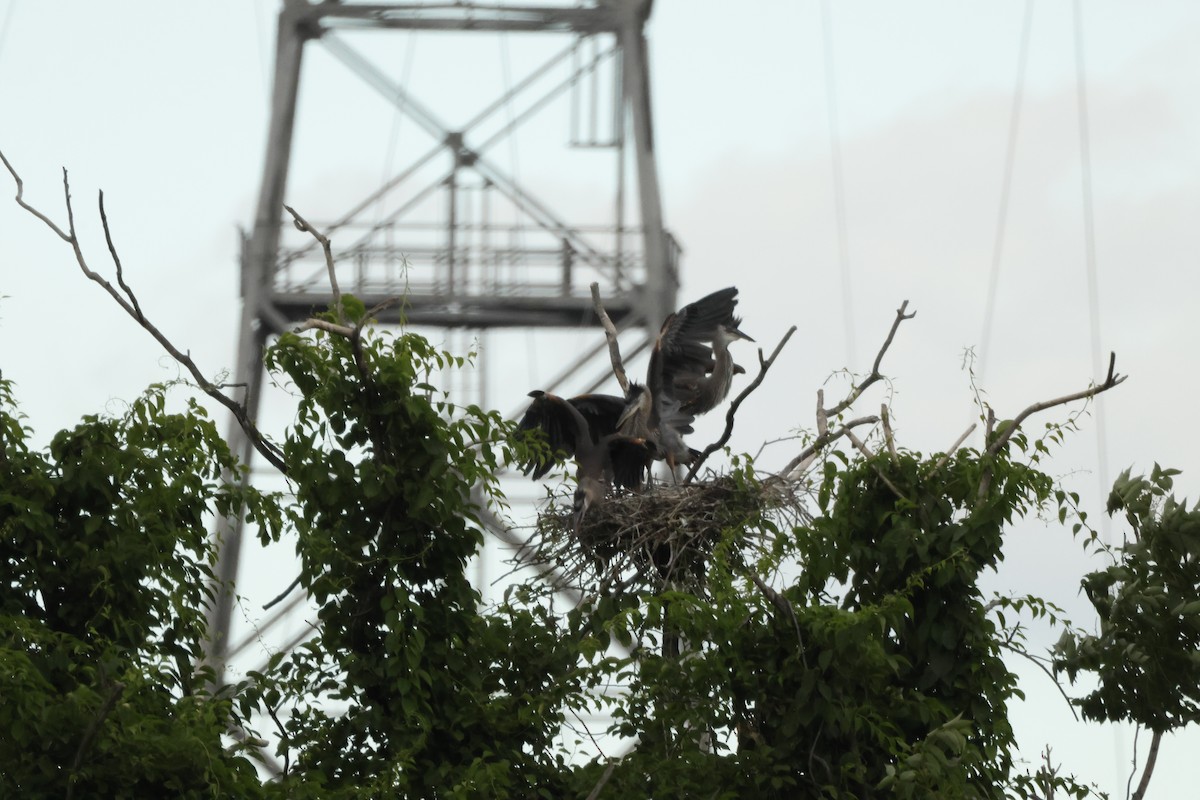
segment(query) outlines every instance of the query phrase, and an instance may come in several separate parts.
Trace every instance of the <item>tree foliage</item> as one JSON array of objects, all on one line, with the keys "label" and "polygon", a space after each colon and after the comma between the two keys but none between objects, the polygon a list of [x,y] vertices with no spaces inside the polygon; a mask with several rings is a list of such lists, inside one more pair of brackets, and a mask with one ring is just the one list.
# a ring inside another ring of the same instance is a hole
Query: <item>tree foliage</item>
[{"label": "tree foliage", "polygon": [[[21,179],[4,159],[17,184],[17,201],[71,247],[79,266],[184,366],[203,392],[232,411],[259,453],[289,481],[286,494],[257,491],[197,402],[168,412],[165,386],[153,386],[121,415],[90,416],[37,452],[4,378],[0,380],[0,789],[3,796],[412,798],[707,797],[915,798],[1088,797],[1093,791],[1048,764],[1033,773],[1021,769],[1007,709],[1022,694],[1002,652],[1020,649],[1025,625],[1004,612],[1061,622],[1057,608],[1038,598],[982,597],[979,578],[1003,561],[1005,533],[1022,517],[1056,510],[1086,526],[1077,496],[1055,486],[1037,463],[1074,423],[1050,424],[1042,439],[1029,440],[1020,425],[1032,414],[1118,386],[1112,360],[1103,384],[1030,407],[998,426],[986,408],[984,447],[926,455],[896,446],[885,417],[876,455],[851,430],[881,419],[841,417],[881,375],[880,362],[906,312],[903,304],[872,369],[839,404],[818,410],[818,433],[781,476],[761,474],[742,456],[701,509],[676,505],[666,523],[687,525],[687,580],[624,577],[611,549],[582,555],[615,572],[585,589],[574,608],[556,610],[549,587],[535,578],[513,584],[500,602],[485,602],[466,574],[483,541],[480,513],[504,508],[496,476],[504,467],[548,452],[493,411],[457,404],[436,386],[438,376],[465,363],[410,331],[378,332],[359,300],[339,293],[329,241],[289,208],[297,224],[324,245],[335,301],[331,312],[280,338],[267,352],[267,369],[295,393],[295,417],[280,442],[266,440],[246,413],[150,322],[123,277],[101,201],[100,214],[118,276],[115,287],[88,266],[76,232],[66,176],[67,229],[23,201]],[[1148,479],[1120,476],[1108,507],[1126,514],[1133,537],[1082,584],[1101,621],[1095,635],[1067,626],[1052,663],[1071,680],[1093,672],[1099,686],[1077,702],[1090,720],[1131,720],[1154,731],[1154,744],[1135,798],[1144,797],[1160,735],[1196,721],[1200,510],[1169,496],[1175,471],[1156,468]],[[315,625],[311,639],[242,677],[205,665],[206,609],[215,598],[213,524],[233,515],[257,526],[263,544],[294,536]],[[582,760],[573,751],[570,722],[598,708],[607,712],[625,751]],[[796,491],[811,492],[803,513],[787,515],[770,498]],[[559,542],[556,552],[590,547],[582,537]],[[264,782],[268,751],[284,769]],[[760,383],[787,336],[750,386]]]},{"label": "tree foliage", "polygon": [[1131,721],[1160,735],[1200,721],[1200,508],[1170,494],[1177,471],[1155,465],[1150,475],[1132,477],[1128,469],[1116,480],[1108,502],[1108,513],[1124,512],[1131,536],[1122,547],[1101,548],[1112,557],[1112,565],[1084,576],[1082,587],[1100,620],[1096,634],[1067,631],[1056,646],[1056,667],[1074,683],[1080,673],[1091,673],[1099,685],[1077,701],[1085,717],[1099,721]]},{"label": "tree foliage", "polygon": [[55,436],[45,452],[32,451],[8,382],[0,382],[0,697],[0,794],[11,797],[74,796],[120,797],[217,794],[260,795],[257,773],[240,746],[223,740],[234,714],[231,692],[209,693],[210,672],[194,666],[203,654],[206,602],[210,599],[214,550],[208,532],[217,514],[244,513],[272,531],[281,523],[276,499],[221,479],[235,462],[202,408],[192,403],[183,414],[165,411],[163,386],[154,386],[118,417],[91,417]]},{"label": "tree foliage", "polygon": [[[482,541],[477,503],[502,503],[495,474],[529,447],[497,413],[455,403],[433,384],[440,371],[464,364],[412,332],[376,333],[367,328],[348,337],[324,332],[285,335],[268,351],[268,368],[296,392],[296,416],[279,448],[292,492],[267,495],[228,478],[239,469],[199,405],[171,414],[158,385],[117,417],[91,417],[34,452],[6,384],[1,384],[3,446],[0,515],[3,578],[1,679],[0,762],[5,794],[101,796],[470,797],[708,797],[945,798],[1039,796],[1047,781],[1082,798],[1089,791],[1070,779],[1020,771],[1007,710],[1020,691],[1001,654],[1017,629],[997,611],[1040,601],[984,600],[978,578],[1003,560],[1004,535],[1014,521],[1068,500],[1029,458],[1045,445],[1016,435],[999,451],[923,455],[902,449],[869,458],[828,451],[812,484],[811,517],[785,522],[760,501],[773,480],[738,458],[699,590],[667,586],[593,592],[572,610],[552,611],[541,583],[517,584],[500,604],[485,604],[465,572]],[[1168,727],[1193,721],[1194,697],[1177,691],[1194,663],[1194,570],[1195,511],[1160,498],[1174,473],[1157,471],[1150,481],[1118,480],[1113,507],[1126,510],[1138,536],[1121,564],[1085,580],[1091,598],[1104,604],[1102,634],[1060,643],[1063,670],[1116,670],[1122,678],[1082,701],[1087,715]],[[256,522],[265,543],[293,531],[318,629],[312,639],[242,680],[223,685],[201,661],[215,549],[205,530],[217,516],[233,512]],[[615,734],[634,744],[621,759],[574,760],[562,735],[565,722],[607,703]],[[254,764],[267,736],[286,773],[264,784]],[[669,629],[689,644],[682,657],[662,653],[662,632]],[[366,312],[347,296],[344,311],[356,322]],[[1134,603],[1113,588],[1138,586]],[[1128,663],[1154,665],[1132,675]]]}]

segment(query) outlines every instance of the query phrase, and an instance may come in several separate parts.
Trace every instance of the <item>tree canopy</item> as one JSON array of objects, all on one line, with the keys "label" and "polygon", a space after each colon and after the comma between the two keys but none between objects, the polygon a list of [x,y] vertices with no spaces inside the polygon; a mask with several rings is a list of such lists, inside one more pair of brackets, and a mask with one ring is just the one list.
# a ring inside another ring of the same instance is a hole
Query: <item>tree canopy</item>
[{"label": "tree canopy", "polygon": [[[330,311],[270,346],[265,366],[296,389],[295,419],[279,442],[247,428],[289,483],[286,493],[256,490],[198,402],[168,412],[168,386],[153,386],[121,415],[93,415],[34,450],[9,383],[0,378],[0,714],[0,794],[24,797],[641,797],[984,798],[1094,795],[1084,780],[1018,764],[1009,708],[1023,694],[1004,656],[1018,649],[1030,617],[1061,624],[1064,636],[1044,663],[1073,681],[1089,672],[1097,688],[1074,701],[1088,719],[1130,720],[1161,734],[1196,721],[1200,510],[1170,496],[1174,470],[1118,479],[1108,511],[1125,513],[1131,539],[1111,552],[1112,566],[1082,578],[1099,620],[1095,633],[1071,626],[1051,604],[1032,597],[986,597],[979,578],[1001,565],[1007,530],[1033,513],[1071,521],[1082,546],[1103,549],[1072,494],[1039,469],[1040,458],[1073,427],[1073,416],[1030,438],[1021,423],[1038,410],[1117,385],[1115,373],[1092,389],[1032,407],[1006,424],[983,412],[984,444],[925,454],[904,448],[885,425],[873,447],[857,440],[845,412],[879,374],[879,364],[820,419],[802,459],[780,474],[761,473],[748,456],[734,456],[728,473],[610,498],[575,537],[557,507],[547,508],[533,542],[580,591],[571,609],[550,602],[552,581],[522,577],[496,603],[485,602],[466,572],[485,535],[481,517],[504,508],[497,474],[546,448],[493,411],[457,403],[436,385],[438,376],[465,363],[409,330],[377,330],[356,298],[340,294]],[[276,653],[264,669],[231,679],[205,663],[205,610],[215,596],[213,522],[242,515],[267,542],[294,535],[316,632],[293,651]],[[570,720],[605,708],[625,752],[583,760],[572,754]],[[266,754],[283,769],[267,778]]]}]

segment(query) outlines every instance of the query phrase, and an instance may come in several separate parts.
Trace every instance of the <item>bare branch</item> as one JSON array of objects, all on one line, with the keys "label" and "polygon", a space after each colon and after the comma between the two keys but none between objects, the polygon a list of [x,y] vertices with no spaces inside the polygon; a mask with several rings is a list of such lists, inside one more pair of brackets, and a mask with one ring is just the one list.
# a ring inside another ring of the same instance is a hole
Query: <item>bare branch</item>
[{"label": "bare branch", "polygon": [[775,361],[790,338],[798,330],[794,325],[789,328],[775,348],[769,358],[764,361],[762,349],[758,349],[759,367],[759,372],[753,381],[745,387],[731,403],[727,411],[725,428],[718,440],[707,446],[693,462],[682,483],[686,484],[690,483],[698,472],[704,461],[714,452],[725,445],[730,440],[735,420],[735,415],[742,402],[762,383],[766,374]]},{"label": "bare branch", "polygon": [[1,150],[0,159],[15,181],[16,187],[15,200],[19,206],[39,219],[49,228],[64,241],[70,244],[73,239],[45,215],[37,209],[26,202],[23,198],[23,181]]},{"label": "bare branch", "polygon": [[[1125,381],[1128,376],[1118,375],[1115,371],[1115,351],[1110,356],[1109,366],[1104,382],[1098,385],[1094,384],[1087,389],[1050,400],[1032,404],[1025,409],[1001,431],[992,438],[995,427],[995,412],[989,405],[985,430],[985,444],[990,439],[991,443],[983,455],[988,456],[995,456],[1007,443],[1019,429],[1022,422],[1034,413],[1078,400],[1087,399],[1113,388]],[[990,464],[982,474],[978,490],[977,497],[981,500],[987,495],[993,474]]]},{"label": "bare branch", "polygon": [[613,371],[623,392],[628,393],[629,383],[623,364],[619,348],[616,328],[602,305],[598,282],[593,282],[590,287],[593,301],[594,310],[601,323],[606,335]]},{"label": "bare branch", "polygon": [[891,344],[899,326],[903,321],[915,317],[915,312],[909,314],[905,313],[908,303],[906,299],[897,311],[895,319],[883,344],[876,357],[870,374],[860,383],[854,387],[845,399],[832,408],[824,410],[827,417],[835,417],[847,409],[862,395],[865,390],[883,377],[879,370],[884,356]]},{"label": "bare branch", "polygon": [[[899,499],[911,502],[885,474],[879,467],[877,463],[871,464],[873,470],[881,480]],[[877,454],[873,453],[852,431],[847,431],[847,436],[864,457],[869,461],[873,460]]]},{"label": "bare branch", "polygon": [[1134,734],[1132,746],[1131,763],[1131,771],[1127,780],[1126,787],[1126,800],[1130,800],[1132,789],[1132,785],[1137,773],[1138,743],[1141,727],[1135,724],[1134,729]]},{"label": "bare branch", "polygon": [[[142,312],[132,291],[119,276],[121,287],[129,295],[128,299],[108,281],[89,267],[80,245],[76,232],[67,170],[63,169],[63,189],[68,218],[68,232],[64,232],[44,214],[22,200],[22,180],[1,152],[0,157],[18,185],[17,201],[19,205],[41,221],[72,247],[77,264],[86,277],[99,285],[190,374],[200,389],[231,412],[257,451],[279,471],[286,474],[286,466],[278,449],[264,438],[250,418],[244,406],[226,395],[204,375],[188,354],[179,350]],[[106,238],[120,271],[119,259],[116,255],[101,196],[101,218]]]},{"label": "bare branch", "polygon": [[1051,681],[1066,702],[1076,722],[1079,722],[1079,717],[1071,700],[1053,674],[1042,661],[1022,648],[1014,645],[1006,640],[999,643],[1003,648],[1024,657],[1040,669]]},{"label": "bare branch", "polygon": [[947,450],[943,456],[935,464],[931,473],[936,473],[941,467],[945,465],[952,456],[974,430],[977,426],[977,423],[972,423]]},{"label": "bare branch", "polygon": [[1127,376],[1115,374],[1115,351],[1110,356],[1110,361],[1107,375],[1103,383],[1092,386],[1085,390],[1066,395],[1050,400],[1032,404],[1021,412],[1004,431],[1000,433],[988,448],[985,454],[993,457],[1008,441],[1016,432],[1023,421],[1033,414],[1050,408],[1083,399],[1087,399],[1113,388],[1126,380]]},{"label": "bare branch", "polygon": [[298,230],[311,234],[321,245],[323,250],[334,301],[334,312],[339,323],[345,322],[340,290],[336,279],[335,268],[330,239],[315,228],[309,223],[291,207],[285,204],[284,208],[293,216],[295,226]]},{"label": "bare branch", "polygon": [[106,241],[110,254],[115,266],[118,284],[131,302],[135,316],[139,323],[144,325],[146,321],[136,297],[131,289],[124,280],[122,264],[112,238],[110,228],[105,210],[103,190],[99,190],[99,210]]},{"label": "bare branch", "polygon": [[318,329],[350,339],[354,337],[357,327],[352,327],[333,323],[317,318],[309,318],[297,328],[297,332],[301,332],[313,329]]},{"label": "bare branch", "polygon": [[893,463],[898,463],[898,455],[895,444],[893,431],[890,422],[890,414],[889,409],[886,403],[882,403],[880,416],[882,424],[886,446]]},{"label": "bare branch", "polygon": [[787,475],[793,472],[805,462],[815,456],[818,451],[840,438],[849,434],[852,429],[867,424],[874,424],[880,422],[879,417],[872,415],[851,420],[835,431],[827,431],[816,438],[813,443],[803,450],[779,472],[783,475]]}]

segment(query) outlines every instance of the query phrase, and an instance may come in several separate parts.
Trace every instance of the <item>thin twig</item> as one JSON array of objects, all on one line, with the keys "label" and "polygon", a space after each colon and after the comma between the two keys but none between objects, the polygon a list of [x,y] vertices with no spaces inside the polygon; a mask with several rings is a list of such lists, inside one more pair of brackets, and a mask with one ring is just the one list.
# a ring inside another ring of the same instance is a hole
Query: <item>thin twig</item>
[{"label": "thin twig", "polygon": [[935,464],[930,474],[936,473],[941,467],[945,465],[952,456],[967,438],[977,427],[977,423],[972,423],[964,433],[951,445],[940,459]]},{"label": "thin twig", "polygon": [[595,738],[587,724],[574,709],[571,709],[571,713],[582,727],[585,733],[591,741],[596,750],[602,758],[606,757],[600,744]]},{"label": "thin twig", "polygon": [[599,286],[598,282],[593,282],[590,287],[595,312],[601,323],[606,335],[613,371],[623,392],[628,393],[629,383],[622,360],[619,347],[616,328],[604,308],[599,291]]},{"label": "thin twig", "polygon": [[403,297],[397,295],[389,297],[381,301],[366,311],[364,315],[364,320],[369,320],[373,318],[382,311],[398,303],[403,301]]},{"label": "thin twig", "polygon": [[1052,682],[1068,706],[1075,720],[1079,722],[1079,717],[1071,700],[1051,671],[1037,658],[1020,647],[1015,646],[1011,642],[1003,641],[999,643],[1003,648],[1022,656],[1030,661],[1043,671]]},{"label": "thin twig", "polygon": [[283,754],[284,762],[282,772],[282,778],[287,780],[290,770],[290,747],[286,746],[288,742],[288,735],[285,727],[279,719],[275,707],[268,705],[267,710],[270,717],[274,722],[279,733],[280,739],[280,745],[283,750]]},{"label": "thin twig", "polygon": [[1141,728],[1139,725],[1134,725],[1134,734],[1132,746],[1131,765],[1131,770],[1127,780],[1125,800],[1130,800],[1133,782],[1137,774],[1137,753],[1139,737]]},{"label": "thin twig", "polygon": [[1,150],[0,159],[15,181],[16,187],[15,200],[19,206],[39,219],[66,243],[72,244],[72,237],[66,233],[44,214],[23,199],[23,181]]},{"label": "thin twig", "polygon": [[107,245],[116,270],[116,275],[118,283],[129,299],[136,314],[136,319],[144,325],[145,320],[136,297],[131,289],[124,280],[122,264],[112,238],[104,204],[104,192],[99,190],[99,211]]},{"label": "thin twig", "polygon": [[334,309],[336,320],[344,324],[345,320],[340,289],[337,282],[331,244],[330,239],[314,227],[291,207],[285,204],[284,208],[293,216],[295,226],[298,230],[311,234],[321,245],[323,250],[334,301]]},{"label": "thin twig", "polygon": [[[287,474],[286,465],[278,449],[266,440],[250,418],[245,406],[222,393],[201,371],[188,354],[181,351],[152,323],[143,315],[131,290],[122,283],[122,287],[132,299],[126,299],[122,292],[88,266],[75,229],[73,208],[67,171],[63,169],[63,188],[68,221],[68,233],[62,230],[45,215],[25,202],[22,197],[23,183],[8,160],[0,152],[0,157],[17,185],[16,203],[45,224],[72,248],[77,264],[86,277],[99,285],[181,365],[189,372],[201,390],[230,411],[257,451],[281,473]],[[102,209],[101,216],[106,238],[111,243],[111,233]]]},{"label": "thin twig", "polygon": [[895,319],[883,344],[876,357],[870,374],[860,383],[853,388],[848,396],[833,408],[824,410],[827,417],[835,417],[854,403],[863,393],[869,387],[883,377],[880,368],[884,356],[892,342],[900,324],[905,320],[914,318],[916,313],[904,314],[909,301],[905,300],[897,311]]},{"label": "thin twig", "polygon": [[797,328],[793,325],[789,328],[775,348],[769,358],[764,360],[761,347],[758,351],[759,365],[759,371],[754,380],[743,389],[741,393],[732,401],[727,411],[725,428],[718,440],[708,445],[692,463],[688,472],[683,481],[685,485],[692,481],[706,459],[714,452],[725,445],[730,439],[734,425],[736,413],[741,404],[763,381],[767,372],[773,364],[792,335],[796,332]]},{"label": "thin twig", "polygon": [[1110,361],[1107,375],[1103,383],[1099,385],[1094,385],[1087,389],[1050,400],[1032,404],[1021,412],[987,449],[986,455],[993,456],[1000,450],[1015,433],[1023,421],[1032,414],[1057,406],[1078,400],[1090,398],[1113,388],[1126,380],[1128,376],[1115,374],[1115,351],[1110,356]]},{"label": "thin twig", "polygon": [[[995,456],[1007,443],[1017,431],[1024,420],[1034,413],[1078,400],[1091,398],[1124,382],[1128,376],[1115,374],[1115,351],[1110,356],[1109,366],[1106,378],[1102,384],[1094,385],[1087,389],[1050,400],[1032,404],[1025,409],[1002,431],[997,434],[985,452],[984,456]],[[977,497],[982,500],[989,490],[993,472],[990,465],[985,470],[980,481]],[[993,433],[995,416],[993,411],[989,406],[987,424],[988,439]]]},{"label": "thin twig", "polygon": [[808,460],[814,457],[818,451],[840,438],[849,434],[853,428],[868,424],[874,424],[879,422],[879,416],[870,415],[849,421],[835,431],[826,430],[824,434],[819,435],[810,445],[803,450],[778,473],[785,476],[792,473]]}]

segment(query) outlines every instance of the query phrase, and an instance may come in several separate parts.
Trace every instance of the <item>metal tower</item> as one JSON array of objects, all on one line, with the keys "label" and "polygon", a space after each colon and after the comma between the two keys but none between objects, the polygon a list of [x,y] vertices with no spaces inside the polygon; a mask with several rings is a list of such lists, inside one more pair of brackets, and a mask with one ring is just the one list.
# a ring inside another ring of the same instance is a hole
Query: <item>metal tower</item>
[{"label": "metal tower", "polygon": [[[331,222],[300,211],[334,239],[340,287],[371,306],[396,294],[406,296],[404,315],[409,324],[471,329],[520,328],[543,331],[594,324],[589,284],[599,282],[608,312],[620,329],[645,328],[647,343],[676,302],[678,247],[663,226],[652,126],[645,27],[653,0],[602,0],[572,5],[518,5],[470,3],[372,3],[284,0],[278,23],[273,92],[265,161],[253,227],[243,241],[240,322],[236,380],[246,386],[247,408],[255,420],[260,415],[264,347],[269,337],[291,328],[331,302],[322,254],[312,240],[284,224],[283,210],[301,89],[302,61],[310,43],[320,47],[431,139],[427,151],[407,154],[407,166]],[[362,32],[429,31],[497,37],[511,33],[556,35],[565,46],[461,125],[451,125],[350,41]],[[605,220],[571,219],[498,165],[490,150],[548,107],[569,105],[569,153],[594,160],[608,153],[611,208]],[[230,641],[234,597],[222,591],[210,616],[211,662],[220,666],[251,642]],[[216,572],[222,580],[237,580],[242,547],[241,522],[226,523]],[[601,375],[608,368],[604,337],[597,335],[594,348],[577,357],[546,389],[561,384],[590,363]],[[253,449],[235,423],[229,443],[246,464],[252,463]],[[256,636],[289,611],[286,604],[254,631]],[[384,199],[392,205],[384,216],[378,212]],[[626,187],[635,182],[636,206]]]}]

